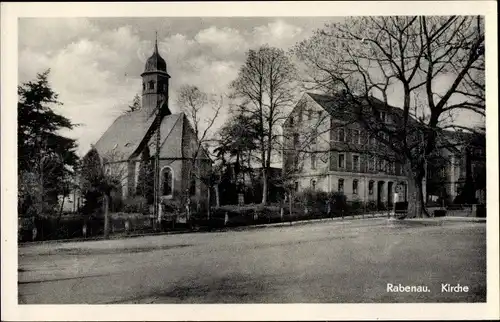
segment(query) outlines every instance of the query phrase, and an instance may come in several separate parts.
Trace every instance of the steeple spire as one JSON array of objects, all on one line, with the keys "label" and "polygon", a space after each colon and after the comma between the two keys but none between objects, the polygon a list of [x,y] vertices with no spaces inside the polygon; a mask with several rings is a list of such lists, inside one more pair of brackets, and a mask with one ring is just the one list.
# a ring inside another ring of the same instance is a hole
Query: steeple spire
[{"label": "steeple spire", "polygon": [[159,54],[158,49],[158,41],[157,43],[158,34],[156,30],[155,32],[155,45],[154,52],[155,54]]}]

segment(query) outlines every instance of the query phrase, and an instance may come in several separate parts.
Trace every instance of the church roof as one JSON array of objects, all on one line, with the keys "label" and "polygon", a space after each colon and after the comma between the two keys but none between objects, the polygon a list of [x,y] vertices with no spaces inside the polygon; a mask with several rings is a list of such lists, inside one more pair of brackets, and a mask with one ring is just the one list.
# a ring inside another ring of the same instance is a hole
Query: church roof
[{"label": "church roof", "polygon": [[[94,146],[101,157],[109,157],[111,154],[114,159],[109,161],[123,161],[133,157],[140,147],[144,145],[146,139],[150,140],[154,130],[154,126],[155,116],[148,117],[146,113],[142,110],[136,111],[119,116],[101,137]],[[167,139],[174,126],[182,114],[167,115],[163,117],[160,128],[161,137],[160,142],[166,145],[180,145],[180,138],[169,140]],[[168,157],[175,158],[180,158],[180,146],[179,149],[174,149],[169,153]]]}]

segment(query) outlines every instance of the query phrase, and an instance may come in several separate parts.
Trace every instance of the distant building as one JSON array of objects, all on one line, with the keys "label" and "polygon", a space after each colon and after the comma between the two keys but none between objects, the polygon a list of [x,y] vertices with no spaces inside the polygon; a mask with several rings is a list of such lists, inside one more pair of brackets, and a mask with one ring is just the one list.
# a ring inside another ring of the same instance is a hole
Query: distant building
[{"label": "distant building", "polygon": [[446,204],[455,201],[458,203],[479,203],[484,204],[486,195],[486,164],[485,135],[480,133],[473,133],[461,131],[452,132],[446,130],[439,142],[441,162],[429,166],[427,195],[429,200],[443,200]]},{"label": "distant building", "polygon": [[[285,139],[283,152],[284,160],[283,169],[291,174],[295,190],[300,191],[307,188],[329,192],[339,191],[344,193],[349,200],[372,201],[380,206],[393,204],[394,192],[399,192],[398,199],[405,200],[407,193],[407,179],[402,172],[401,166],[391,156],[391,151],[385,146],[380,143],[364,129],[362,124],[353,117],[353,112],[346,103],[342,93],[335,96],[329,96],[310,93],[305,93],[285,121],[283,130]],[[395,108],[381,109],[379,117],[388,124],[393,123],[393,116],[397,114],[399,110]]]},{"label": "distant building", "polygon": [[146,155],[150,159],[156,154],[157,138],[156,132],[160,131],[159,146],[159,164],[160,199],[181,201],[188,190],[192,197],[203,199],[207,197],[207,187],[199,180],[189,180],[188,171],[196,171],[196,178],[199,178],[209,171],[211,164],[208,154],[203,150],[199,152],[194,169],[191,168],[192,161],[198,147],[198,141],[191,124],[184,113],[173,113],[173,109],[168,100],[169,78],[166,62],[159,54],[157,44],[155,44],[153,55],[147,59],[142,77],[142,105],[139,110],[119,116],[94,145],[109,172],[118,172],[123,174],[121,195],[125,199],[135,195],[137,186],[141,159]]}]

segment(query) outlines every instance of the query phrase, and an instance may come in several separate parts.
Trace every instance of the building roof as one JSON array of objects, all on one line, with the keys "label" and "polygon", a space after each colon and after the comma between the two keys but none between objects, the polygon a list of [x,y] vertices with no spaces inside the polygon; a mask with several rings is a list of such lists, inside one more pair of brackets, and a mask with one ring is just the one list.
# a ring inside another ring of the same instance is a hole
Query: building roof
[{"label": "building roof", "polygon": [[[359,110],[354,109],[354,102],[350,101],[344,94],[340,92],[334,95],[326,95],[307,92],[306,94],[333,116],[340,119],[352,119],[353,117],[358,118]],[[401,117],[403,113],[402,109],[386,104],[382,101],[372,96],[368,99],[364,98],[362,100],[364,104],[364,113],[372,114],[372,110],[368,107],[374,106],[379,111],[384,111],[389,112],[393,115],[397,115]]]},{"label": "building roof", "polygon": [[95,144],[94,146],[99,154],[99,155],[104,156],[112,152],[121,160],[125,160],[129,158],[131,154],[135,151],[154,121],[154,117],[148,117],[144,110],[140,109],[139,110],[122,115],[117,118]]},{"label": "building roof", "polygon": [[[155,115],[148,117],[144,110],[140,110],[132,112],[119,116],[106,131],[97,142],[94,146],[99,154],[103,157],[108,156],[112,154],[116,161],[120,161],[127,160],[135,154],[137,150],[145,144],[145,139],[149,139],[154,131],[154,127]],[[164,116],[161,122],[161,137],[160,141],[162,145],[167,144],[180,144],[180,137],[175,140],[167,140],[178,119],[181,117],[182,114],[176,114]],[[174,153],[173,157],[180,157],[179,153]]]},{"label": "building roof", "polygon": [[[111,162],[125,161],[138,156],[147,145],[149,147],[150,155],[156,154],[155,116],[149,117],[141,109],[118,117],[108,129],[101,137],[94,146],[101,157],[106,158]],[[160,157],[165,158],[174,159],[189,158],[193,156],[193,149],[197,149],[196,139],[189,121],[184,113],[178,113],[164,116],[161,121],[160,128]],[[202,148],[197,158],[202,159],[209,159],[208,153]]]}]

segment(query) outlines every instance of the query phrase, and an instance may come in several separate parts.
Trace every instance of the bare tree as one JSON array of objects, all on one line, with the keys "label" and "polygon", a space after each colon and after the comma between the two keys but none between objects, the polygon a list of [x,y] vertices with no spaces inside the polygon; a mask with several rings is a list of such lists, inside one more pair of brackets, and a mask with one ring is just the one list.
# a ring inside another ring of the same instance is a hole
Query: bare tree
[{"label": "bare tree", "polygon": [[[436,17],[395,16],[391,17],[364,17],[348,19],[341,23],[326,25],[324,29],[317,31],[311,38],[299,43],[293,51],[308,68],[309,73],[307,81],[311,87],[329,93],[345,91],[346,107],[356,111],[357,118],[371,134],[387,147],[402,165],[410,182],[410,214],[416,217],[426,213],[423,197],[423,183],[426,161],[436,149],[436,141],[442,130],[454,126],[450,119],[456,113],[466,109],[484,116],[484,33],[483,18],[466,16]],[[389,101],[395,91],[402,95],[401,109],[390,123],[382,119],[380,112],[391,108]]]},{"label": "bare tree", "polygon": [[[191,124],[194,136],[191,144],[189,148],[188,156],[190,165],[188,166],[187,173],[188,182],[190,183],[197,180],[206,184],[206,171],[211,172],[205,167],[209,167],[211,162],[209,152],[205,147],[208,142],[211,141],[211,131],[219,115],[223,105],[222,97],[216,97],[203,92],[198,87],[190,85],[184,85],[179,89],[177,103],[187,116]],[[188,212],[191,212],[190,203],[190,186],[185,191],[188,204]],[[204,165],[203,162],[208,162],[208,165]],[[210,202],[210,196],[208,196],[208,202]],[[210,193],[210,186],[207,191]]]},{"label": "bare tree", "polygon": [[266,204],[269,186],[269,171],[274,153],[278,149],[277,145],[280,139],[279,127],[285,116],[285,109],[293,103],[294,96],[293,90],[295,83],[296,70],[283,50],[267,46],[263,46],[257,50],[248,50],[246,62],[240,69],[237,77],[230,85],[232,97],[236,99],[241,112],[257,120],[257,153],[256,157],[260,162],[262,169],[263,187],[262,204]]}]

